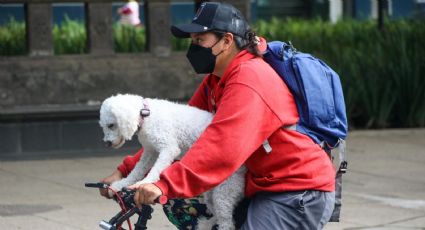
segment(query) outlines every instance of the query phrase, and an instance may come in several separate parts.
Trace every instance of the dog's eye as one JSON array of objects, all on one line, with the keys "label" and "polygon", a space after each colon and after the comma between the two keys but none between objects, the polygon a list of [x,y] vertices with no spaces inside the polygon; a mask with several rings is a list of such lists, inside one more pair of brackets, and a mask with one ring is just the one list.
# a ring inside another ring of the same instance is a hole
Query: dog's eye
[{"label": "dog's eye", "polygon": [[112,129],[114,126],[114,124],[109,124],[108,127],[110,129]]}]

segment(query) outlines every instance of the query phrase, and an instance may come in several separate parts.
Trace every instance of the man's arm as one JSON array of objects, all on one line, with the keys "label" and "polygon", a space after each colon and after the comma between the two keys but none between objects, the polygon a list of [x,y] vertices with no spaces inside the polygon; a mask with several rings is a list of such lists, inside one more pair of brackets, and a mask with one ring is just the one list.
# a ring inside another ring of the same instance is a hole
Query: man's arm
[{"label": "man's arm", "polygon": [[161,180],[154,184],[161,189],[162,193],[170,198],[178,198],[193,197],[202,193],[220,184],[242,165],[250,156],[273,132],[280,128],[281,122],[278,118],[257,93],[248,86],[241,84],[233,84],[228,86],[222,97],[220,106],[212,122],[203,133],[196,143],[190,149],[180,162],[175,162],[161,174]]}]

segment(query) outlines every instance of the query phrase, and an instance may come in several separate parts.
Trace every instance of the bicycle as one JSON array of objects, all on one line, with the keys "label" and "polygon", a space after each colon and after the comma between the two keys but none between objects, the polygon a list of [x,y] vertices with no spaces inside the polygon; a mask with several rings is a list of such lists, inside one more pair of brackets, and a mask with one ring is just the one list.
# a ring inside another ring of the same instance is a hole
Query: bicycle
[{"label": "bicycle", "polygon": [[[113,198],[120,206],[122,210],[119,212],[108,221],[103,220],[99,223],[99,227],[105,230],[127,230],[122,227],[123,223],[127,221],[128,226],[129,230],[133,230],[129,218],[136,214],[139,216],[136,223],[134,225],[134,230],[146,230],[148,220],[152,218],[153,208],[149,205],[142,205],[141,209],[135,206],[134,199],[135,191],[124,188],[120,191],[116,191],[110,188],[108,184],[102,183],[85,183],[85,187],[96,188],[101,188],[108,189],[114,192]],[[167,203],[167,198],[164,196],[159,196],[155,201],[156,203],[163,204]]]}]

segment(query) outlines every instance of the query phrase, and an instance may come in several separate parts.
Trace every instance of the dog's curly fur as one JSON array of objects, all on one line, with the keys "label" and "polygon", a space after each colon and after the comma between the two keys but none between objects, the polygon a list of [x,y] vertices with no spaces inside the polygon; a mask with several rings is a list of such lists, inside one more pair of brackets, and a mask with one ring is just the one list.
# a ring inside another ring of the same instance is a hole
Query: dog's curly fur
[{"label": "dog's curly fur", "polygon": [[[194,107],[157,99],[145,99],[137,95],[121,94],[106,99],[101,105],[99,125],[103,128],[104,136],[104,141],[109,143],[113,148],[120,148],[126,141],[131,139],[134,134],[138,134],[138,139],[144,148],[144,152],[140,160],[130,174],[125,178],[112,184],[112,188],[120,190],[124,187],[134,184],[154,183],[159,180],[160,173],[174,161],[182,158],[183,156],[212,120],[213,114]],[[239,170],[220,185],[204,194],[204,201],[214,217],[208,220],[204,219],[199,220],[198,229],[211,229],[213,225],[218,224],[220,229],[234,229],[232,214],[236,205],[243,197],[245,182],[245,174],[246,170],[243,165]],[[150,110],[150,115],[141,119],[140,112],[144,107],[144,103],[148,105]],[[148,171],[150,172],[144,177]]]}]

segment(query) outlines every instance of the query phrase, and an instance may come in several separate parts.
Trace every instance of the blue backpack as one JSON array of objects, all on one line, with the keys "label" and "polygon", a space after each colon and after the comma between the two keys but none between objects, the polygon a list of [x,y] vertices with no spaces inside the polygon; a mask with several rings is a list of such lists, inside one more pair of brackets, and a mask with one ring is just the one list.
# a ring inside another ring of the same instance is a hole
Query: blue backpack
[{"label": "blue backpack", "polygon": [[[299,122],[292,128],[308,136],[314,141],[322,146],[326,152],[330,155],[332,149],[338,147],[340,165],[336,177],[336,195],[334,212],[330,221],[338,222],[341,205],[342,175],[347,170],[347,163],[345,159],[345,139],[347,135],[348,128],[344,98],[341,83],[338,74],[322,61],[310,54],[299,52],[289,43],[278,41],[274,41],[269,43],[266,51],[263,55],[264,60],[276,71],[286,84],[294,96],[299,116]],[[271,151],[271,149],[266,139],[265,145],[265,149]]]},{"label": "blue backpack", "polygon": [[279,41],[268,42],[268,47],[266,52],[263,56],[265,61],[269,63],[284,81],[294,96],[300,118],[299,122],[296,125],[296,130],[309,136],[314,141],[319,144],[326,144],[326,147],[332,148],[337,146],[340,140],[345,140],[348,129],[344,97],[340,80],[338,74],[322,61],[309,54],[298,52],[289,44]]}]

